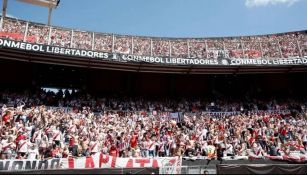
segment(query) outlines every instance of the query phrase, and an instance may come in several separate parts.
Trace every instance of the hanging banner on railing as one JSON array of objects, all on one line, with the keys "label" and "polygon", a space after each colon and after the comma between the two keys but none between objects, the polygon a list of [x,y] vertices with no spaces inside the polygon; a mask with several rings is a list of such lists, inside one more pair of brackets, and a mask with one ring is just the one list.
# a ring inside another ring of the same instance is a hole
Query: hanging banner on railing
[{"label": "hanging banner on railing", "polygon": [[37,170],[52,169],[56,169],[61,168],[61,160],[63,159],[56,159],[38,160],[20,160],[16,159],[14,160],[8,159],[4,159],[6,160],[0,160],[0,170],[8,170],[12,171],[21,170],[32,170],[39,169]]},{"label": "hanging banner on railing", "polygon": [[[307,58],[291,58],[269,59],[252,59],[238,58],[232,59],[225,57],[226,58],[211,59],[189,58],[177,58],[163,57],[143,56],[131,55],[127,54],[111,53],[96,51],[78,49],[70,48],[64,48],[55,46],[35,44],[2,38],[0,38],[0,47],[11,48],[44,53],[52,54],[56,54],[68,56],[84,57],[93,58],[112,61],[127,62],[135,62],[142,63],[140,62],[156,64],[173,65],[216,65],[229,66],[252,65],[306,65],[307,63]],[[0,36],[4,37],[7,36],[0,32]]]},{"label": "hanging banner on railing", "polygon": [[99,154],[87,157],[73,158],[52,159],[42,160],[12,160],[8,159],[4,160],[0,160],[0,171],[3,170],[15,171],[22,170],[33,170],[56,169],[76,169],[99,168],[155,168],[160,167],[160,173],[165,174],[181,174],[182,157],[166,157],[144,158],[123,158],[115,157],[107,155]]},{"label": "hanging banner on railing", "polygon": [[69,113],[73,111],[73,108],[71,107],[58,107],[50,106],[46,106],[46,109],[49,110],[49,109],[55,111],[55,110],[59,110],[63,111],[67,113]]},{"label": "hanging banner on railing", "polygon": [[263,113],[267,113],[272,114],[270,113],[285,114],[289,114],[292,112],[289,110],[253,110],[249,112],[252,113],[257,113],[255,114]]},{"label": "hanging banner on railing", "polygon": [[[159,173],[166,174],[181,174],[182,158],[180,157],[166,157],[144,158],[123,158],[100,154],[97,154],[89,157],[75,158],[63,159],[63,168],[75,169],[94,168],[136,168],[151,167],[155,168],[158,167],[165,172],[161,172]],[[163,168],[166,167],[168,168]]]},{"label": "hanging banner on railing", "polygon": [[210,112],[204,111],[203,110],[202,115],[217,116],[226,116],[237,115],[241,113],[240,111],[226,112]]}]

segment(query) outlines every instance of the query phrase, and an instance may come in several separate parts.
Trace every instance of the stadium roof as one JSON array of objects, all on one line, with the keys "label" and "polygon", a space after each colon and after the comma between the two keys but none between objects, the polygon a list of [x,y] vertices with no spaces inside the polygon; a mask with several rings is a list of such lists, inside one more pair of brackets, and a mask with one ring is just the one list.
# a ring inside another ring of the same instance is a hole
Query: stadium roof
[{"label": "stadium roof", "polygon": [[18,1],[26,3],[29,3],[35,5],[42,6],[50,8],[55,8],[59,5],[60,1],[61,0],[16,0]]},{"label": "stadium roof", "polygon": [[[17,0],[15,1],[19,1],[21,2],[30,4],[38,6],[47,7],[49,9],[48,18],[48,25],[51,25],[51,21],[52,9],[56,8],[59,5],[60,1],[61,0]],[[5,17],[7,12],[8,0],[3,0],[2,15],[3,16]]]}]

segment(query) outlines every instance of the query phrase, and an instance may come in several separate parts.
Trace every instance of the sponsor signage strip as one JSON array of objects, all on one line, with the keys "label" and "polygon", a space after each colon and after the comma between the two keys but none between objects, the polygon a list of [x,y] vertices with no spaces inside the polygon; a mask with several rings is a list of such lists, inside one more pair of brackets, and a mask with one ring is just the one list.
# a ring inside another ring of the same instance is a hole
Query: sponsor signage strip
[{"label": "sponsor signage strip", "polygon": [[230,66],[253,65],[267,65],[271,66],[278,65],[307,65],[307,58],[290,58],[268,59],[259,59],[237,58],[233,59],[227,58],[207,59],[193,58],[174,58],[164,57],[144,56],[140,56],[127,54],[111,53],[96,51],[87,50],[70,48],[65,48],[56,46],[35,44],[31,43],[0,38],[0,47],[18,49],[30,51],[69,56],[83,57],[99,59],[104,60],[124,62],[142,62],[155,64],[174,65],[211,65]]}]

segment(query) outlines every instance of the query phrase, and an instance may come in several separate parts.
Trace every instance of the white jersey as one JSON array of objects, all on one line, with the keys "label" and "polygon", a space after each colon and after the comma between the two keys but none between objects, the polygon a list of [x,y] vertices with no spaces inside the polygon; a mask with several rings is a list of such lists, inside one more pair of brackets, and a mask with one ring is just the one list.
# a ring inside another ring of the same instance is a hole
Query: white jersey
[{"label": "white jersey", "polygon": [[155,150],[156,143],[150,140],[149,143],[149,144],[148,150],[152,150],[150,151]]},{"label": "white jersey", "polygon": [[2,144],[2,149],[3,153],[10,153],[12,150],[13,149],[16,147],[14,142],[9,142],[11,143],[6,142]]},{"label": "white jersey", "polygon": [[30,127],[25,127],[25,129],[27,132],[27,133],[29,137],[32,131],[33,127],[34,126],[28,126]]},{"label": "white jersey", "polygon": [[36,148],[32,149],[28,149],[28,155],[27,159],[32,159],[32,160],[36,159],[36,156],[39,155],[38,149]]},{"label": "white jersey", "polygon": [[53,133],[53,138],[52,136],[53,140],[54,141],[60,141],[61,139],[61,131],[57,130],[54,130]]},{"label": "white jersey", "polygon": [[76,128],[75,125],[71,125],[68,129],[68,131],[67,129],[68,133],[72,133],[76,132]]},{"label": "white jersey", "polygon": [[39,144],[39,147],[46,148],[48,144],[48,137],[45,135],[43,135],[42,140]]},{"label": "white jersey", "polygon": [[28,143],[29,145],[28,141],[24,140],[20,140],[18,144],[18,152],[25,153],[29,152],[28,151]]},{"label": "white jersey", "polygon": [[208,131],[205,127],[202,131],[202,137],[205,137],[206,139]]},{"label": "white jersey", "polygon": [[163,152],[164,150],[164,146],[165,146],[164,142],[159,142],[159,150],[157,150]]},{"label": "white jersey", "polygon": [[149,147],[149,142],[147,141],[143,141],[142,144],[143,149],[147,149],[148,151]]},{"label": "white jersey", "polygon": [[96,142],[92,141],[91,141],[89,145],[90,147],[89,146],[90,150],[91,153],[95,153],[99,152],[98,145],[99,147],[97,140]]},{"label": "white jersey", "polygon": [[42,131],[40,130],[36,131],[35,131],[33,135],[33,141],[40,140],[42,139],[41,135]]}]

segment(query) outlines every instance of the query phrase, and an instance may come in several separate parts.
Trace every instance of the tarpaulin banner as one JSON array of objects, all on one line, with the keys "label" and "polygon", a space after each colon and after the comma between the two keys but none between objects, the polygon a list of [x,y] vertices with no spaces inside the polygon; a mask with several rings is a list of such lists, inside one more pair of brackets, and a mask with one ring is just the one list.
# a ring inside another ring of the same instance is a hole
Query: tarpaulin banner
[{"label": "tarpaulin banner", "polygon": [[101,169],[59,169],[39,170],[32,170],[12,171],[0,171],[0,174],[6,174],[4,175],[13,174],[32,174],[30,175],[37,174],[41,174],[39,175],[48,174],[159,174],[159,168],[105,168]]},{"label": "tarpaulin banner", "polygon": [[307,65],[307,57],[283,58],[276,58],[272,59],[260,58],[252,59],[254,58],[233,58],[223,57],[219,59],[193,58],[175,58],[169,57],[147,56],[133,55],[129,54],[117,53],[112,53],[106,52],[80,49],[59,47],[57,46],[37,44],[32,38],[27,39],[28,42],[22,42],[22,37],[20,34],[16,34],[0,33],[0,47],[24,50],[29,51],[60,55],[69,56],[83,57],[88,58],[92,58],[104,60],[121,62],[148,63],[154,64],[169,65],[192,65],[227,66],[242,66],[247,65],[262,66],[266,65],[268,66],[291,65]]},{"label": "tarpaulin banner", "polygon": [[56,169],[61,168],[61,159],[55,159],[37,160],[26,160],[28,159],[23,160],[19,160],[15,159],[16,160],[5,159],[7,160],[0,160],[0,170],[12,170],[10,171],[19,170],[32,170],[39,169],[37,170],[52,169]]},{"label": "tarpaulin banner", "polygon": [[148,168],[154,168],[158,167],[165,172],[161,172],[159,173],[166,174],[181,174],[182,158],[180,157],[168,157],[146,158],[122,158],[101,154],[97,154],[89,157],[75,158],[62,159],[63,163],[63,168],[75,169],[92,168]]}]

